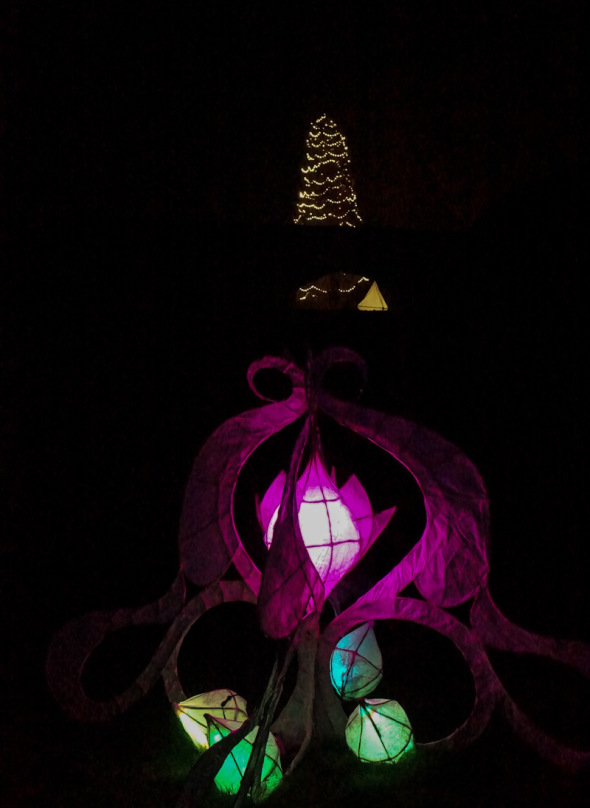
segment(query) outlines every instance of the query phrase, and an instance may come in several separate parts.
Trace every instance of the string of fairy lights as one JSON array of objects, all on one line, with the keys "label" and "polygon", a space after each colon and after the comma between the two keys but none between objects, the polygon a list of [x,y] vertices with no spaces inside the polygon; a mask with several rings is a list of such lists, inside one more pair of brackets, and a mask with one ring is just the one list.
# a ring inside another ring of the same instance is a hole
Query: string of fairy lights
[{"label": "string of fairy lights", "polygon": [[312,125],[306,141],[305,163],[302,167],[303,187],[299,194],[295,224],[336,224],[340,226],[354,227],[362,223],[349,169],[350,161],[346,140],[338,130],[334,122],[323,113]]},{"label": "string of fairy lights", "polygon": [[[306,287],[299,287],[298,292],[301,293],[298,299],[300,301],[305,301],[308,297],[313,298],[316,296],[316,292],[323,294],[329,294],[331,290],[322,288],[312,283]],[[347,294],[353,292],[362,283],[369,282],[369,278],[362,276],[349,287],[345,289],[339,287],[336,291],[339,293],[345,293]]]}]

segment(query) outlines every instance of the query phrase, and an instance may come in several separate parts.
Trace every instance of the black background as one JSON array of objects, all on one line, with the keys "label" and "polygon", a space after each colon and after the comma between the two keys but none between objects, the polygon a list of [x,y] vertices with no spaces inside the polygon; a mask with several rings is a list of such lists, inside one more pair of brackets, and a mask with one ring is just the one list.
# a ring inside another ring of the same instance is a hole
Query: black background
[{"label": "black background", "polygon": [[[581,9],[576,3],[442,4],[392,3],[387,14],[346,4],[307,12],[297,6],[161,4],[149,1],[108,9],[99,4],[52,3],[38,10],[11,7],[3,29],[6,69],[6,196],[2,293],[2,631],[2,764],[7,805],[172,805],[192,760],[160,688],[110,727],[78,727],[62,716],[45,689],[43,663],[49,638],[67,619],[94,608],[140,605],[163,594],[177,571],[176,533],[183,492],[194,454],[220,422],[256,404],[244,381],[249,362],[265,354],[304,355],[332,343],[359,349],[370,365],[366,404],[422,422],[459,445],[481,470],[491,496],[491,590],[501,609],[517,623],[540,633],[590,640],[585,544],[588,476],[584,435],[587,316],[581,213],[587,184],[580,68]],[[397,796],[408,805],[580,804],[588,776],[564,774],[535,756],[498,720],[477,744],[451,764],[407,781]],[[324,111],[334,118],[348,139],[363,228],[348,232],[291,226],[308,123]],[[536,718],[562,737],[588,745],[588,684],[539,662],[498,660],[499,670]],[[290,308],[296,286],[333,269],[376,276],[390,306],[387,314],[293,312]],[[256,678],[252,660],[269,652],[245,616],[240,641],[215,663],[245,687]],[[152,638],[134,655],[114,647],[112,684],[141,664]],[[301,770],[300,789],[309,786],[308,805],[342,804]],[[430,684],[452,703],[452,677],[437,676]],[[395,772],[389,785],[370,793],[385,805],[396,797]],[[435,668],[437,652],[419,659]]]}]

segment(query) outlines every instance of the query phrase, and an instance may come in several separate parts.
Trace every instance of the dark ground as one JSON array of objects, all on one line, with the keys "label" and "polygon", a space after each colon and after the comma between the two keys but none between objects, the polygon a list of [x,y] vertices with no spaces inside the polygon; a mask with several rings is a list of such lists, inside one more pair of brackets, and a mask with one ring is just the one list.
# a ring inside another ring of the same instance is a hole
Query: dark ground
[{"label": "dark ground", "polygon": [[[6,502],[2,543],[2,806],[173,806],[193,757],[160,686],[123,717],[106,726],[80,726],[67,719],[49,697],[44,678],[44,659],[50,636],[65,621],[88,610],[146,603],[164,593],[177,569],[176,532],[183,491],[194,455],[218,423],[256,404],[244,381],[248,363],[265,354],[289,352],[297,357],[328,344],[345,344],[362,352],[371,368],[365,403],[430,426],[460,446],[480,468],[490,492],[492,517],[491,590],[501,609],[520,626],[552,635],[590,640],[590,627],[585,546],[588,474],[584,439],[587,311],[579,214],[585,178],[567,174],[530,187],[491,210],[472,228],[452,233],[412,232],[367,228],[350,233],[284,227],[191,229],[179,220],[151,228],[107,220],[87,230],[75,224],[21,234],[4,283],[3,485]],[[313,754],[273,805],[354,805],[362,792],[377,805],[431,806],[582,805],[589,783],[587,773],[569,775],[535,756],[498,717],[477,743],[451,760],[410,764],[383,772],[359,771],[337,753]],[[408,630],[388,653],[396,672],[392,679],[422,741],[452,729],[468,708],[471,684],[457,657],[436,636]],[[520,704],[558,736],[589,748],[589,685],[567,670],[540,660],[497,657],[496,665]],[[256,701],[269,652],[247,610],[235,622],[203,623],[183,663],[194,688],[233,686]],[[377,277],[391,307],[387,314],[292,312],[288,306],[295,286],[328,270],[345,267]],[[118,686],[141,669],[156,638],[152,632],[129,633],[94,662],[96,692]]]}]

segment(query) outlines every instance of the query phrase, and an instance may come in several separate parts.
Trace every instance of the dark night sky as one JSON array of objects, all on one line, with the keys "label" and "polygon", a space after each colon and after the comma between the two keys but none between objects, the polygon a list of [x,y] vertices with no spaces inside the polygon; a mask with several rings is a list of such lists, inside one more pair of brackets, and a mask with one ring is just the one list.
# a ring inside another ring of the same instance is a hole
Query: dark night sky
[{"label": "dark night sky", "polygon": [[576,165],[582,158],[581,107],[581,4],[519,2],[431,3],[396,2],[370,11],[355,3],[342,3],[331,13],[320,4],[312,13],[265,4],[128,3],[109,9],[98,3],[53,3],[38,11],[13,13],[13,60],[18,209],[33,222],[76,213],[90,217],[124,216],[136,219],[183,215],[196,222],[284,224],[291,219],[305,135],[310,121],[326,110],[348,136],[362,213],[368,225],[402,228],[453,229],[473,222],[487,207],[511,190]]},{"label": "dark night sky", "polygon": [[[393,2],[386,4],[339,3],[335,10],[282,3],[46,2],[34,10],[13,3],[4,21],[6,188],[0,303],[1,492],[6,509],[0,533],[0,613],[2,629],[0,749],[8,762],[10,806],[162,805],[182,779],[168,757],[169,709],[160,690],[112,728],[73,728],[47,696],[42,667],[49,636],[68,619],[90,609],[142,604],[163,594],[178,568],[176,534],[184,487],[195,453],[222,421],[256,405],[244,382],[248,364],[268,352],[304,358],[307,349],[342,343],[362,352],[370,366],[366,404],[422,422],[458,444],[480,468],[492,499],[492,591],[505,614],[533,631],[590,640],[587,565],[581,562],[587,528],[586,357],[587,308],[581,214],[588,179],[581,69],[583,4],[574,2]],[[416,805],[505,805],[586,804],[587,778],[571,778],[536,760],[498,721],[455,777],[415,793]],[[324,111],[338,123],[348,140],[363,226],[352,233],[291,226],[309,121]],[[391,307],[382,320],[348,313],[324,319],[289,309],[295,286],[335,268],[377,276]],[[532,692],[535,716],[555,723],[561,684],[571,697],[560,728],[588,744],[588,685],[541,667],[538,677],[522,668],[520,696]],[[252,664],[244,645],[243,670]]]}]

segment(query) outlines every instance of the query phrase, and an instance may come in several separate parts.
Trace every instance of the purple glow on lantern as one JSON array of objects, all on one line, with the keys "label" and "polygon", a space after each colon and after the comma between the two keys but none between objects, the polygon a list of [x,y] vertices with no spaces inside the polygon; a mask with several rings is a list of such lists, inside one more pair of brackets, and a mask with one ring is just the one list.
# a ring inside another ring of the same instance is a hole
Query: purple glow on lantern
[{"label": "purple glow on lantern", "polygon": [[[365,490],[356,477],[352,476],[342,488],[338,489],[335,478],[327,472],[318,453],[314,453],[298,481],[296,488],[296,502],[300,531],[312,562],[321,577],[327,595],[336,584],[356,563],[374,538],[374,517],[370,502]],[[285,473],[281,472],[269,487],[259,507],[259,520],[265,534],[264,539],[267,548],[271,545],[286,479]]]}]

